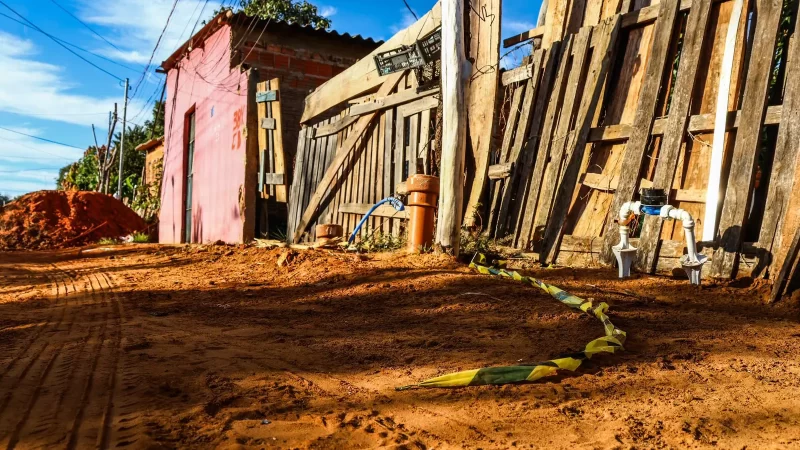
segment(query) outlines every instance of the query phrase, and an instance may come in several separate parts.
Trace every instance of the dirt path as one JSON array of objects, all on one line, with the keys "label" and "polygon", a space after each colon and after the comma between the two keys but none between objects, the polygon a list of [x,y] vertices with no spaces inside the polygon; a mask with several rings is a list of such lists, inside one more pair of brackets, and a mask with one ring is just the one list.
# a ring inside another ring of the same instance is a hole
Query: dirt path
[{"label": "dirt path", "polygon": [[465,267],[434,256],[360,256],[321,252],[294,253],[225,247],[168,247],[140,246],[52,252],[0,254],[0,448],[386,448],[799,448],[800,440],[800,328],[796,299],[773,308],[761,305],[764,288],[752,281],[694,289],[682,280],[646,277],[619,282],[611,270],[538,269],[534,274],[577,295],[610,303],[610,319],[629,334],[625,353],[589,361],[578,373],[527,385],[396,392],[393,388],[456,370],[539,361],[580,349],[603,331],[594,319],[575,313],[539,291],[512,282],[476,275]]}]

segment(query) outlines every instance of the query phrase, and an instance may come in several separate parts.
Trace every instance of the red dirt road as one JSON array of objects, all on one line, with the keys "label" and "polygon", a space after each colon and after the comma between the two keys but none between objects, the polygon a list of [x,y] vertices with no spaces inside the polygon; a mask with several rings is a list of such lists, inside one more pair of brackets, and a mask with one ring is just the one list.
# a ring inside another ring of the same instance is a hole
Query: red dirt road
[{"label": "red dirt road", "polygon": [[393,388],[456,370],[539,361],[581,349],[586,342],[603,334],[597,320],[574,312],[535,288],[475,274],[466,267],[435,256],[347,255],[324,251],[292,252],[284,263],[284,251],[225,247],[123,246],[85,251],[0,253],[0,448],[713,448],[800,448],[800,330],[798,301],[788,299],[775,308],[761,305],[766,289],[757,283],[720,284],[694,289],[684,280],[650,277],[619,281],[611,269],[537,269],[532,274],[580,296],[609,303],[611,321],[629,334],[625,353],[591,360],[576,373],[525,385],[397,392]]}]

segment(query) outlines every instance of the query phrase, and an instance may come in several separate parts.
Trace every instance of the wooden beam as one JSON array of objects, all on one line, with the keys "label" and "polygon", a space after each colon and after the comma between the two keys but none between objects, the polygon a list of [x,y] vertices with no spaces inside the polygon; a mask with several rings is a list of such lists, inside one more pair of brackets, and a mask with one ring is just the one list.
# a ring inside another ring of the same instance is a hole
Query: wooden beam
[{"label": "wooden beam", "polygon": [[[590,132],[589,142],[595,143],[600,142],[607,142],[624,141],[629,138],[631,130],[631,125],[627,124],[617,124],[607,126],[592,128]],[[714,130],[715,115],[710,113],[689,116],[687,131],[693,134],[703,134]],[[776,125],[781,123],[782,112],[783,108],[782,105],[774,105],[768,107],[763,122],[764,125]],[[727,131],[734,130],[739,127],[741,115],[741,111],[729,111],[727,115],[726,128]],[[659,118],[654,120],[651,135],[656,136],[663,135],[667,124],[667,118]]]},{"label": "wooden beam", "polygon": [[[325,173],[297,225],[292,240],[296,243],[300,242],[303,234],[319,213],[318,209],[324,197],[328,194],[329,188],[333,189],[340,181],[337,175],[346,159],[352,155],[356,157],[362,146],[356,145],[372,124],[376,113],[372,112],[361,116],[353,127],[342,146],[337,152],[335,158],[328,167]],[[401,72],[387,76],[378,92],[379,96],[387,96],[395,87],[405,73]]]},{"label": "wooden beam", "polygon": [[540,26],[503,40],[503,47],[507,48],[525,41],[541,37],[544,35],[545,30],[545,26]]},{"label": "wooden beam", "polygon": [[473,61],[466,93],[469,147],[471,148],[474,164],[474,175],[467,193],[468,197],[464,217],[464,225],[473,227],[476,216],[475,210],[487,185],[487,169],[489,165],[493,141],[497,125],[496,114],[499,93],[498,82],[500,66],[500,57],[501,21],[494,19],[501,16],[502,9],[501,0],[471,0],[469,11],[469,60]]},{"label": "wooden beam", "polygon": [[260,91],[256,93],[256,103],[272,102],[278,100],[278,91],[273,89],[274,90],[270,90]]},{"label": "wooden beam", "polygon": [[[272,132],[272,139],[274,159],[275,164],[274,169],[274,173],[287,173],[287,169],[291,170],[291,166],[287,167],[284,146],[282,123],[282,103],[280,99],[280,78],[273,78],[270,82],[270,87],[279,93],[277,100],[268,105],[269,110],[275,122],[275,128]],[[287,202],[287,188],[284,181],[281,186],[275,186],[276,201],[283,203]]]},{"label": "wooden beam", "polygon": [[[783,266],[777,254],[784,245],[782,241],[782,234],[793,191],[793,184],[798,175],[796,168],[800,150],[800,40],[800,21],[796,20],[794,33],[788,48],[783,104],[786,112],[781,118],[775,149],[766,202],[767,207],[764,212],[759,239],[759,246],[767,251],[777,263],[775,267]],[[776,278],[773,270],[770,277]]]},{"label": "wooden beam", "polygon": [[442,74],[441,79],[443,107],[442,140],[442,149],[440,179],[439,214],[437,228],[436,244],[445,252],[458,256],[462,218],[467,121],[466,115],[464,67],[466,59],[464,52],[464,0],[442,0],[442,43],[441,62]]},{"label": "wooden beam", "polygon": [[532,77],[534,69],[533,63],[528,63],[514,69],[508,70],[503,73],[501,79],[503,85],[505,86],[527,80]]},{"label": "wooden beam", "polygon": [[[679,5],[677,0],[662,0],[658,6],[658,19],[655,24],[649,58],[631,130],[631,134],[626,145],[620,169],[620,182],[608,213],[608,217],[614,217],[624,202],[632,200],[639,179],[639,175],[650,138],[660,88],[664,79],[667,57],[670,50],[670,44],[677,18]],[[601,261],[606,264],[611,264],[615,258],[611,248],[619,239],[617,224],[612,220],[607,220],[604,236],[604,250],[601,256]]]},{"label": "wooden beam", "polygon": [[792,275],[796,272],[798,265],[797,257],[800,252],[800,227],[795,232],[793,239],[788,247],[788,251],[786,257],[781,265],[780,271],[776,277],[775,282],[770,297],[770,303],[774,303],[784,294],[786,286],[787,286],[792,278]]},{"label": "wooden beam", "polygon": [[430,11],[409,27],[395,35],[375,50],[333,78],[327,81],[306,97],[305,106],[300,123],[308,122],[333,107],[350,99],[368,92],[384,84],[386,78],[381,76],[376,69],[374,58],[376,54],[414,43],[418,38],[427,34],[441,25],[441,6],[438,1]]},{"label": "wooden beam", "polygon": [[[695,0],[687,20],[677,77],[673,90],[671,102],[664,133],[658,154],[658,159],[653,180],[653,187],[659,189],[671,189],[675,175],[688,123],[689,109],[696,80],[698,76],[698,68],[706,34],[706,28],[709,21],[712,0]],[[657,249],[664,221],[659,217],[647,215],[643,223],[636,263],[639,269],[647,273],[654,273],[657,260]]]},{"label": "wooden beam", "polygon": [[761,137],[762,124],[767,102],[767,93],[772,67],[777,31],[781,16],[782,0],[764,0],[759,3],[758,14],[750,60],[742,103],[742,122],[737,132],[722,212],[719,220],[720,244],[713,257],[710,274],[717,278],[731,278],[735,276],[737,258],[742,242],[742,235],[752,198],[751,193],[755,176],[755,169]]},{"label": "wooden beam", "polygon": [[359,117],[347,115],[329,124],[320,126],[315,129],[315,137],[321,137],[329,135],[338,133],[351,125],[357,121]]},{"label": "wooden beam", "polygon": [[438,107],[439,103],[439,98],[436,96],[428,96],[401,106],[396,109],[400,117],[406,117],[428,110]]},{"label": "wooden beam", "polygon": [[509,178],[513,170],[514,163],[510,162],[506,162],[508,163],[497,164],[489,166],[488,175],[489,179],[496,180]]},{"label": "wooden beam", "polygon": [[371,101],[351,106],[349,112],[350,116],[357,116],[407,103],[439,93],[439,89],[435,88],[427,91],[417,92],[413,89],[406,90],[399,93],[375,98]]},{"label": "wooden beam", "polygon": [[[408,210],[398,211],[396,210],[390,205],[385,204],[378,207],[370,216],[398,219],[408,219]],[[346,203],[341,205],[338,210],[340,213],[348,214],[365,215],[375,204],[364,203]]]}]

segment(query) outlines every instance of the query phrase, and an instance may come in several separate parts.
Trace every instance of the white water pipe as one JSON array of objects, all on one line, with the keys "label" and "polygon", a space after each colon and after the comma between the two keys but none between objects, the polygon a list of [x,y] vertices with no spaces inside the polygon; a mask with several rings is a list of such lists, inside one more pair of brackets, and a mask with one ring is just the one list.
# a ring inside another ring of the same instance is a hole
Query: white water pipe
[{"label": "white water pipe", "polygon": [[617,247],[619,250],[627,250],[632,248],[629,241],[629,228],[628,224],[632,220],[632,216],[638,216],[640,213],[641,202],[638,201],[634,202],[630,201],[623,204],[620,210],[619,217],[619,224],[620,242]]}]

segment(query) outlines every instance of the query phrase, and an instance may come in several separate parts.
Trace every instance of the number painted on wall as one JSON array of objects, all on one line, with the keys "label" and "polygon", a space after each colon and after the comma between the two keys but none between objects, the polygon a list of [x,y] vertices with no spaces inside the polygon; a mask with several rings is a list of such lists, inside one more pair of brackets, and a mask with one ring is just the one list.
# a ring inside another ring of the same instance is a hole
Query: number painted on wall
[{"label": "number painted on wall", "polygon": [[244,106],[233,112],[233,129],[232,150],[237,150],[241,148],[242,134],[245,123],[244,116]]}]

